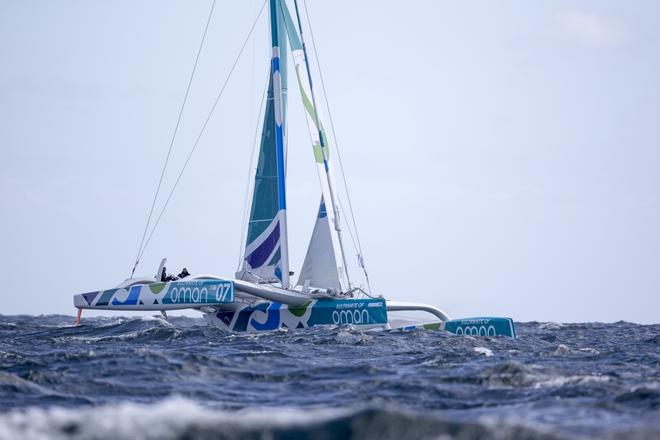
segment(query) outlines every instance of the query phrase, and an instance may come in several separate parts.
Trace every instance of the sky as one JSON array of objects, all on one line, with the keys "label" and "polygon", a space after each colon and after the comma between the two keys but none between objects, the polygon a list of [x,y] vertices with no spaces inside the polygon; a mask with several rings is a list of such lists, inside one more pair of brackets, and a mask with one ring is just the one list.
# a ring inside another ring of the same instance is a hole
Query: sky
[{"label": "sky", "polygon": [[[508,316],[520,321],[607,321],[660,322],[660,32],[660,3],[653,1],[344,1],[306,1],[373,293],[397,300],[426,302],[438,306],[453,317]],[[0,265],[4,273],[1,314],[73,314],[72,294],[115,287],[130,274],[212,1],[92,1],[0,0],[0,201]],[[151,276],[164,256],[172,273],[185,266],[191,271],[232,276],[239,262],[250,155],[270,57],[266,13],[260,19],[136,273]],[[166,197],[262,4],[261,0],[226,0],[216,5],[163,185]],[[299,271],[314,223],[320,191],[298,89],[291,87],[289,96],[288,197],[291,268]],[[353,278],[361,282],[352,243],[346,240]]]}]

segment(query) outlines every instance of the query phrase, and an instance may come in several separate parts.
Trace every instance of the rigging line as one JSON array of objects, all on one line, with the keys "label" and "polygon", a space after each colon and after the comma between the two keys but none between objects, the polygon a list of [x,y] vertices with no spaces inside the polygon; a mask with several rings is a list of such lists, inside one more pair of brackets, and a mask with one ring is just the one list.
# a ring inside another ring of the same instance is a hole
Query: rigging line
[{"label": "rigging line", "polygon": [[[248,212],[251,207],[249,206],[251,184],[257,140],[260,125],[262,125],[258,122],[262,120],[262,114],[265,108],[264,104],[266,100],[267,91],[270,79],[269,75],[266,75],[266,81],[259,108],[259,112],[256,121],[254,135],[251,147],[250,161],[248,171],[247,183],[246,187],[243,212],[241,237],[240,238],[239,259],[237,269],[239,272],[243,257],[243,248],[245,244],[247,229],[247,220]],[[268,67],[268,71],[270,71],[270,64]]]},{"label": "rigging line", "polygon": [[138,261],[144,253],[161,219],[179,183],[192,156],[195,151],[219,101],[222,96],[243,52],[262,14],[267,0],[263,4],[247,35],[218,94],[205,120],[199,133],[169,194],[155,222],[140,254],[139,253]]},{"label": "rigging line", "polygon": [[[360,257],[360,253],[356,243],[352,229],[350,225],[351,224],[347,222],[347,227],[351,241],[353,245],[353,249],[356,253],[359,261]],[[343,211],[343,206],[340,200],[339,202],[339,206]]]},{"label": "rigging line", "polygon": [[[349,235],[351,239],[353,246],[353,250],[354,248],[355,252],[359,252],[350,224],[347,223],[347,228],[349,232]],[[340,209],[343,210],[343,204],[340,202],[342,201],[338,201]]]},{"label": "rigging line", "polygon": [[[247,200],[250,190],[250,179],[253,161],[253,159],[259,120],[261,115],[261,103],[255,124],[255,129],[254,136],[250,135],[248,139],[248,145],[250,145],[250,154],[247,183],[246,187],[241,226],[241,234],[239,238],[239,247],[237,267],[236,271],[240,270],[243,250],[243,237],[246,232],[246,227],[245,222],[247,215]],[[253,39],[251,46],[251,57],[250,94],[250,107],[248,115],[248,119],[250,122],[254,114],[254,105],[255,85],[256,81],[255,77],[256,55],[256,40]],[[253,0],[253,14],[256,13],[257,1]]]},{"label": "rigging line", "polygon": [[[347,227],[354,249],[357,254],[358,260],[360,266],[363,270],[369,293],[364,292],[361,288],[354,288],[359,290],[367,296],[371,298],[375,298],[370,295],[371,289],[369,277],[365,267],[364,266],[364,262],[355,240],[350,223],[347,223]],[[339,200],[339,206],[343,211],[343,206]],[[357,230],[356,233],[357,236]]]},{"label": "rigging line", "polygon": [[172,150],[180,124],[189,93],[195,74],[198,63],[203,47],[216,2],[216,0],[213,0],[208,16],[205,27],[197,53],[191,74],[189,79],[184,97],[177,119],[174,131],[172,135],[166,158],[161,173],[143,233],[134,265],[129,278],[132,278],[138,265],[147,232],[152,218],[156,203],[162,184]]},{"label": "rigging line", "polygon": [[326,90],[320,62],[318,56],[318,52],[316,47],[312,24],[309,15],[306,0],[303,0],[303,4],[305,9],[305,13],[309,27],[316,64],[318,68],[325,103],[328,110],[328,116],[337,154],[339,165],[348,203],[349,210],[356,236],[359,254],[359,263],[365,274],[369,291],[371,292],[371,289],[367,272],[364,261],[362,249],[351,200],[342,160],[334,126],[334,124]]}]

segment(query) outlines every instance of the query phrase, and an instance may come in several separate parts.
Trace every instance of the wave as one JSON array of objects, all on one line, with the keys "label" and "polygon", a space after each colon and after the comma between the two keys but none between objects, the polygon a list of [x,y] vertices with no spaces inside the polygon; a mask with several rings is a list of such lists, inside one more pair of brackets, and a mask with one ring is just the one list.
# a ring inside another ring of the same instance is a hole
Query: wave
[{"label": "wave", "polygon": [[430,331],[365,333],[358,328],[316,327],[304,331],[286,330],[260,334],[228,334],[207,325],[203,319],[184,317],[156,318],[114,317],[86,318],[81,327],[73,327],[69,316],[0,316],[0,438],[193,438],[374,437],[540,438],[544,435],[602,438],[629,430],[637,433],[629,438],[660,438],[660,377],[657,373],[660,325],[520,323],[519,338],[477,338]]},{"label": "wave", "polygon": [[618,403],[630,406],[646,409],[650,408],[656,410],[660,409],[660,383],[654,383],[645,386],[637,387],[627,392],[620,394],[614,399]]},{"label": "wave", "polygon": [[389,440],[409,438],[508,439],[556,439],[563,438],[538,428],[486,420],[479,422],[446,419],[436,414],[423,414],[392,408],[334,409],[323,408],[303,409],[286,408],[282,409],[265,408],[236,411],[226,411],[204,406],[186,398],[176,397],[152,404],[140,404],[125,402],[93,408],[78,409],[54,408],[47,409],[35,408],[0,415],[0,439],[96,439],[157,439],[161,440],[206,439],[318,439],[328,438]]}]

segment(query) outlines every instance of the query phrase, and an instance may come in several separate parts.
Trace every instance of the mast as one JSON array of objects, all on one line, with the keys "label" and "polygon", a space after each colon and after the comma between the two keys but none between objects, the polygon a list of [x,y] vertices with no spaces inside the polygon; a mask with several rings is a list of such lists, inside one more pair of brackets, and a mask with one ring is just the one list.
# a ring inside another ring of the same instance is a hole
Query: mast
[{"label": "mast", "polygon": [[294,0],[294,5],[302,47],[310,90],[313,108],[315,109],[314,114],[315,123],[318,133],[323,161],[327,182],[329,189],[330,201],[334,216],[334,228],[337,234],[339,245],[339,249],[349,290],[351,289],[351,284],[345,255],[339,216],[339,211],[335,192],[333,179],[328,164],[328,155],[325,136],[324,135],[319,120],[318,112],[309,62],[298,5],[297,0]]},{"label": "mast", "polygon": [[[280,67],[280,42],[278,26],[279,19],[278,6],[279,0],[270,0],[270,14],[272,47],[271,70],[272,82],[274,98],[274,104],[276,131],[276,149],[278,180],[278,213],[280,232],[280,249],[281,255],[280,266],[282,287],[289,288],[289,267],[287,221],[286,212],[285,160],[284,135],[283,119],[284,113],[282,85]],[[286,46],[282,49],[286,50]]]}]

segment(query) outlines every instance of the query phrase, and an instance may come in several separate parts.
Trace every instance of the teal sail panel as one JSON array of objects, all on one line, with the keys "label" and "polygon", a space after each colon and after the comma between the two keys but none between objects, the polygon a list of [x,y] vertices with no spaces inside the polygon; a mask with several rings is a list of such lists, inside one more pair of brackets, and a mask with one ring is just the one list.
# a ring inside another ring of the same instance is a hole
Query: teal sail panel
[{"label": "teal sail panel", "polygon": [[271,31],[273,46],[266,107],[263,121],[260,148],[253,189],[242,268],[237,274],[237,278],[255,281],[280,282],[284,285],[288,285],[288,251],[286,241],[286,226],[285,161],[286,142],[285,129],[287,79],[286,70],[287,64],[286,49],[287,39],[286,32],[278,32],[279,28],[285,29],[279,0],[271,0]]}]

